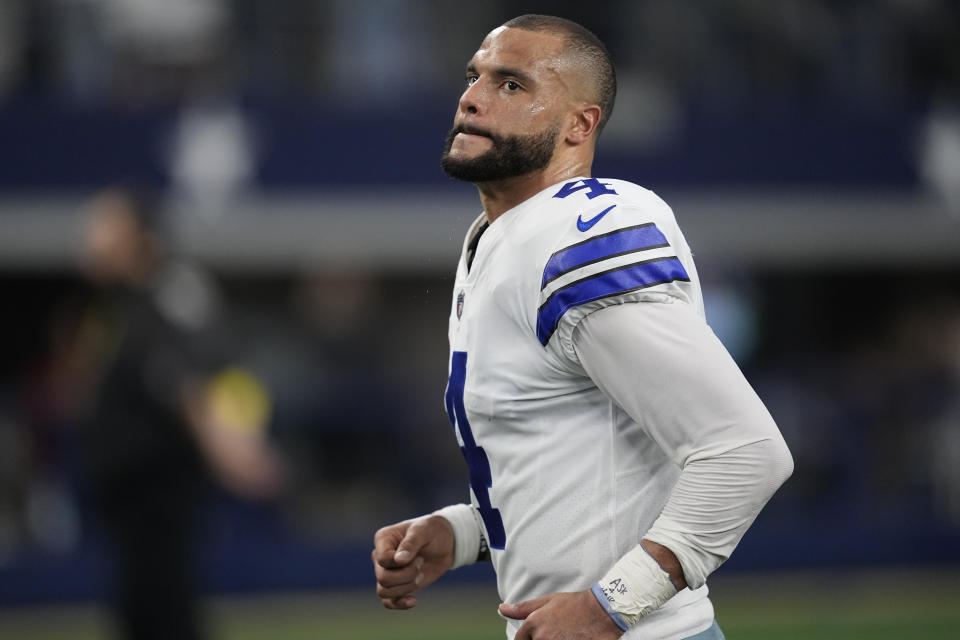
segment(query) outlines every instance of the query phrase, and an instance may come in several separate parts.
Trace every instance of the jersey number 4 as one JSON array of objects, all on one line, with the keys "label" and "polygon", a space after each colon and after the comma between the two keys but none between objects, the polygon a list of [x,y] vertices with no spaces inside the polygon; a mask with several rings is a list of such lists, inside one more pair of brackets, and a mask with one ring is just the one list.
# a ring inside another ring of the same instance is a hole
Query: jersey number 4
[{"label": "jersey number 4", "polygon": [[446,409],[453,428],[459,431],[463,444],[461,448],[469,469],[470,485],[479,505],[478,510],[486,527],[490,547],[501,550],[505,548],[505,531],[500,511],[492,506],[489,491],[492,486],[492,474],[488,458],[483,448],[477,445],[467,418],[464,403],[464,389],[466,373],[467,353],[462,351],[454,351],[452,355],[450,375],[445,396]]},{"label": "jersey number 4", "polygon": [[602,195],[612,194],[617,196],[617,192],[611,187],[609,183],[603,183],[595,178],[588,178],[565,183],[552,197],[562,199],[574,193],[585,190],[587,197],[591,200]]}]

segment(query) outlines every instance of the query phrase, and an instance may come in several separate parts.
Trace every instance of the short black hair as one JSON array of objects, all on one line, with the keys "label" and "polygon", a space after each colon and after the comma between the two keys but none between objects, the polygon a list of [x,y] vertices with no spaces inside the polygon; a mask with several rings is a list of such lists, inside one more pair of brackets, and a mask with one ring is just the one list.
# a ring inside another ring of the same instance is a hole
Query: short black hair
[{"label": "short black hair", "polygon": [[610,54],[600,39],[588,29],[573,21],[555,16],[536,14],[525,14],[505,22],[502,26],[529,31],[545,31],[560,34],[566,39],[565,45],[581,62],[594,78],[593,96],[601,110],[601,118],[597,129],[598,133],[603,129],[613,110],[617,89],[616,73]]}]

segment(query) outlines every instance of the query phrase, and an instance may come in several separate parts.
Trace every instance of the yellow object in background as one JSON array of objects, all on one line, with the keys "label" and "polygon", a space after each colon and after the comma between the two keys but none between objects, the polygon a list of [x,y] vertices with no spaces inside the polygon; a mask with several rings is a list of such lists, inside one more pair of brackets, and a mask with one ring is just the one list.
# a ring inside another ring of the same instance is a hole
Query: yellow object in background
[{"label": "yellow object in background", "polygon": [[212,418],[217,424],[246,433],[260,433],[267,427],[272,411],[272,402],[268,388],[254,375],[242,367],[228,367],[213,377],[207,388],[207,403]]}]

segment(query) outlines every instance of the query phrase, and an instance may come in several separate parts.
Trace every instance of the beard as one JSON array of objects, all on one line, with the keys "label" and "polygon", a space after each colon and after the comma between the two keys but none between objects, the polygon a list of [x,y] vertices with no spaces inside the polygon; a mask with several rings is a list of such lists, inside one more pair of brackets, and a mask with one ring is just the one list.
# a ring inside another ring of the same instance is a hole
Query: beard
[{"label": "beard", "polygon": [[[499,136],[490,132],[460,126],[454,127],[447,135],[441,165],[444,172],[452,178],[473,183],[491,182],[525,175],[546,167],[552,158],[560,128],[557,122],[540,132],[526,135]],[[489,137],[493,143],[490,149],[476,157],[464,159],[451,158],[450,151],[455,137],[460,132],[473,133]]]}]

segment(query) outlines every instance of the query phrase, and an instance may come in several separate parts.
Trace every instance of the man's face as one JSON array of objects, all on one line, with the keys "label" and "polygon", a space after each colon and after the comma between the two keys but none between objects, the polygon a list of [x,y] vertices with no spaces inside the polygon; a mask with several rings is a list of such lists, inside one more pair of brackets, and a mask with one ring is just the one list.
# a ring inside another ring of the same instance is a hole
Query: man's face
[{"label": "man's face", "polygon": [[127,281],[142,269],[143,261],[147,259],[147,242],[145,233],[140,227],[133,213],[129,211],[130,205],[123,196],[110,192],[97,194],[89,204],[90,210],[86,223],[81,266],[90,279],[101,285],[111,285]]},{"label": "man's face", "polygon": [[467,66],[467,87],[460,99],[453,127],[448,135],[441,165],[446,173],[455,178],[475,183],[499,180],[527,174],[544,168],[551,162],[561,131],[562,115],[571,102],[564,67],[562,38],[555,34],[500,27],[489,34]]}]

